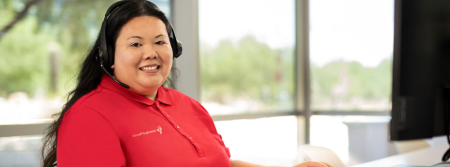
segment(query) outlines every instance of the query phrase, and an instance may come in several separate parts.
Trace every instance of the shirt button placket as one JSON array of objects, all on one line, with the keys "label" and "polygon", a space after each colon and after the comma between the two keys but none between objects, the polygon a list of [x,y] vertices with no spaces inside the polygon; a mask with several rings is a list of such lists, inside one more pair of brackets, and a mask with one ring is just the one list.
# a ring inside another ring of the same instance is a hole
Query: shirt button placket
[{"label": "shirt button placket", "polygon": [[203,152],[198,144],[194,141],[192,137],[190,137],[185,133],[184,132],[179,126],[174,123],[174,122],[166,112],[160,108],[159,103],[157,100],[155,103],[156,104],[156,108],[165,116],[166,116],[167,120],[172,123],[172,125],[176,126],[176,130],[177,129],[179,133],[188,138],[189,138],[190,142],[195,146],[193,147],[196,147],[197,152],[201,155],[199,156],[204,156]]}]

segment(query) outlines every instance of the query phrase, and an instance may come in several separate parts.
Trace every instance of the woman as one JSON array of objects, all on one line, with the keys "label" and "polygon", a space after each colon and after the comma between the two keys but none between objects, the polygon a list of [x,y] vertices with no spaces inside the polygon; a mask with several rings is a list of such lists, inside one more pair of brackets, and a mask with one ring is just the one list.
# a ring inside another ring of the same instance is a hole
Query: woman
[{"label": "woman", "polygon": [[[179,92],[162,86],[166,81],[172,66],[173,59],[181,55],[181,43],[176,40],[175,34],[167,18],[153,3],[143,0],[127,0],[114,3],[108,10],[105,16],[99,36],[83,63],[79,74],[77,87],[70,93],[69,99],[58,118],[49,129],[42,151],[47,153],[44,157],[44,166],[49,167],[54,165],[63,166],[163,166],[215,166],[219,167],[260,166],[240,161],[230,160],[230,154],[216,130],[213,121],[207,112],[198,102]],[[325,167],[331,165],[321,162],[308,161],[298,165],[298,167],[309,166]]]}]

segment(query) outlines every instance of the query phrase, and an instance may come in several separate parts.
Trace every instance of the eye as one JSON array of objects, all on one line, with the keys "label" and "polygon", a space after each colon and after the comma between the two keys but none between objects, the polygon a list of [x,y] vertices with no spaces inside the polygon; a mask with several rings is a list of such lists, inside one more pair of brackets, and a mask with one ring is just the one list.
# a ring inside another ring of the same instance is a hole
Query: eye
[{"label": "eye", "polygon": [[166,42],[164,41],[158,41],[154,44],[161,45],[166,44]]},{"label": "eye", "polygon": [[129,46],[134,47],[138,47],[143,45],[139,43],[138,43],[134,43]]}]

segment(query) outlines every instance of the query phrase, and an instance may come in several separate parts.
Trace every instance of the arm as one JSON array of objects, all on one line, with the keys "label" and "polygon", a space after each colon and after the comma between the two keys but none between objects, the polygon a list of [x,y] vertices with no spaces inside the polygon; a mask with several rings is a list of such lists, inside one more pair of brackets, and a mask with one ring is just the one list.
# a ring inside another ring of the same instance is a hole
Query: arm
[{"label": "arm", "polygon": [[231,160],[230,158],[231,166],[234,167],[265,167],[265,166],[254,164],[242,161],[236,160]]},{"label": "arm", "polygon": [[[333,166],[329,164],[324,162],[310,161],[305,161],[293,167],[333,167]],[[231,160],[230,158],[231,166],[234,167],[266,167],[268,166],[264,166],[250,163],[242,161],[236,160]]]}]

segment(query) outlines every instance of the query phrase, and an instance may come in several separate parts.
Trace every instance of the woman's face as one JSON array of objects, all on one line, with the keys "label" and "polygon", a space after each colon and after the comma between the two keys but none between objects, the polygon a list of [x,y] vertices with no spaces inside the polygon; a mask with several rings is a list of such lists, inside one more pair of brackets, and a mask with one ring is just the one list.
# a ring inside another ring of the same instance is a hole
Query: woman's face
[{"label": "woman's face", "polygon": [[157,89],[162,85],[168,76],[172,65],[173,55],[168,35],[165,24],[158,17],[148,16],[140,16],[132,19],[127,22],[120,31],[116,42],[114,65],[110,66],[114,71],[114,76],[120,81],[130,86],[130,90],[139,94],[147,96],[156,93]]}]

